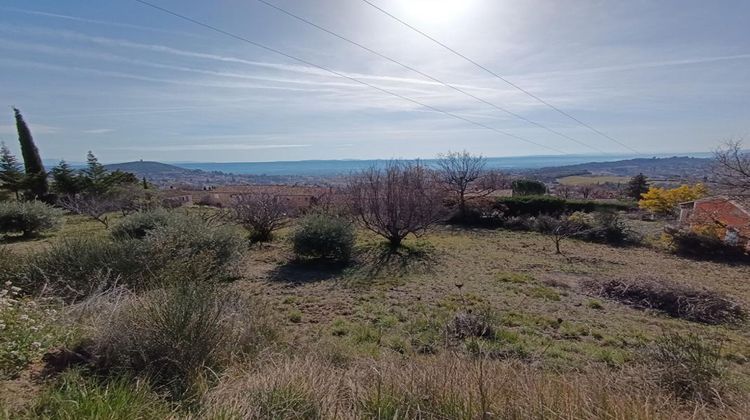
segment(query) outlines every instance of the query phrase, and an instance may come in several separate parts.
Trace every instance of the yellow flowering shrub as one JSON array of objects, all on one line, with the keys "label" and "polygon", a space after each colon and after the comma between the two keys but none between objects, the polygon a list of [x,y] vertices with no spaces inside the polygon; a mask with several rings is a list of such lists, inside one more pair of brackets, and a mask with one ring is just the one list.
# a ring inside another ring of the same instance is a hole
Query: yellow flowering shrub
[{"label": "yellow flowering shrub", "polygon": [[688,185],[682,185],[676,188],[668,189],[657,187],[650,187],[648,191],[642,195],[642,199],[639,202],[639,207],[657,214],[668,215],[675,214],[677,207],[680,203],[695,200],[706,196],[708,191],[703,184],[699,183],[692,186]]}]

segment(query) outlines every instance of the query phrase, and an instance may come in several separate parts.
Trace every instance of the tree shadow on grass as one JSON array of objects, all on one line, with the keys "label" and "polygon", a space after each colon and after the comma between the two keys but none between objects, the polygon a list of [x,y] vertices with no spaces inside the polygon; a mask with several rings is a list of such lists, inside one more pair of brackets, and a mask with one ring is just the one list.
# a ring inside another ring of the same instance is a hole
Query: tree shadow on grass
[{"label": "tree shadow on grass", "polygon": [[353,259],[349,263],[344,263],[327,260],[309,260],[293,259],[273,269],[268,277],[271,281],[293,285],[298,285],[326,281],[344,281],[351,285],[363,285],[373,279],[386,277],[397,278],[412,274],[419,274],[431,272],[438,261],[435,255],[435,250],[430,244],[419,243],[404,245],[394,249],[386,243],[375,243],[366,245],[360,248]]},{"label": "tree shadow on grass", "polygon": [[53,235],[46,235],[41,233],[28,236],[26,236],[19,234],[6,234],[4,235],[0,234],[0,245],[38,241],[50,238]]},{"label": "tree shadow on grass", "polygon": [[270,280],[275,282],[286,283],[292,285],[318,282],[322,281],[333,280],[339,277],[351,264],[344,263],[326,260],[312,260],[310,261],[297,259],[293,259],[273,269],[270,274]]},{"label": "tree shadow on grass", "polygon": [[405,275],[431,272],[437,261],[436,252],[433,246],[423,242],[413,244],[403,245],[397,248],[393,248],[386,243],[376,243],[363,247],[357,254],[357,265],[353,272],[359,277],[369,279],[386,276],[401,277]]}]

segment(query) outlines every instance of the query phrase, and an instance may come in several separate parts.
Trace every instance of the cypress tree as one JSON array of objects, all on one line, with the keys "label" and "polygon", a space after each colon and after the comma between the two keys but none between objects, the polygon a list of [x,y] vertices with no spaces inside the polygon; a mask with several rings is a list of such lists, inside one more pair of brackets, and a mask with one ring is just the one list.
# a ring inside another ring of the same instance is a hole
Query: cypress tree
[{"label": "cypress tree", "polygon": [[28,188],[27,195],[31,198],[45,199],[48,194],[48,187],[47,176],[38,149],[35,144],[30,131],[20,112],[17,108],[13,108],[15,115],[17,130],[26,173],[26,181]]},{"label": "cypress tree", "polygon": [[17,200],[19,197],[19,193],[23,188],[24,176],[21,167],[16,158],[11,152],[4,142],[0,144],[0,188],[7,190],[15,194]]}]

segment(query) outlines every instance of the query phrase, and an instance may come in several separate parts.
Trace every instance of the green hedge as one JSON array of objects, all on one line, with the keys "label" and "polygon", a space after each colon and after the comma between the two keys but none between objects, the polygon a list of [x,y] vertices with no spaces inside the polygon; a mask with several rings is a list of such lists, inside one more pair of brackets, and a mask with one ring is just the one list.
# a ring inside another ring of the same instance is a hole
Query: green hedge
[{"label": "green hedge", "polygon": [[505,217],[526,216],[537,216],[543,214],[557,216],[568,213],[579,211],[588,213],[598,211],[613,211],[628,210],[633,208],[635,204],[623,202],[600,202],[589,200],[567,200],[560,198],[546,195],[544,196],[526,196],[504,197],[497,199],[494,205],[495,209],[501,211]]}]

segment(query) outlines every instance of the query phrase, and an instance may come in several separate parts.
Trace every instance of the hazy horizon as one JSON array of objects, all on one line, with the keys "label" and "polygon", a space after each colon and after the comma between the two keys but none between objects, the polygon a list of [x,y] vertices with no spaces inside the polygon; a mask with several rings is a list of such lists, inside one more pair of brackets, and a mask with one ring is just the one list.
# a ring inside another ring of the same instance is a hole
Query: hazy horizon
[{"label": "hazy horizon", "polygon": [[[314,160],[359,160],[428,157],[454,149],[495,157],[547,156],[555,150],[569,155],[633,154],[629,147],[649,156],[708,152],[729,138],[748,137],[750,117],[750,48],[745,17],[750,14],[750,3],[742,1],[582,2],[519,2],[480,0],[372,0],[377,5],[618,141],[594,133],[420,36],[362,1],[324,0],[305,2],[274,0],[269,2],[405,64],[560,133],[556,134],[504,113],[294,19],[260,2],[152,0],[155,4],[350,77],[345,79],[184,21],[134,1],[110,2],[5,0],[0,7],[0,96],[7,108],[0,116],[0,139],[18,153],[11,104],[22,110],[44,158],[82,162],[89,149],[105,163],[147,160],[167,162],[283,162]],[[505,136],[356,83],[353,78],[510,134]]]}]

